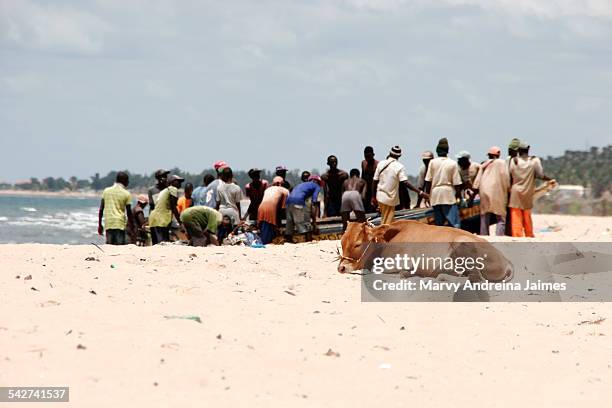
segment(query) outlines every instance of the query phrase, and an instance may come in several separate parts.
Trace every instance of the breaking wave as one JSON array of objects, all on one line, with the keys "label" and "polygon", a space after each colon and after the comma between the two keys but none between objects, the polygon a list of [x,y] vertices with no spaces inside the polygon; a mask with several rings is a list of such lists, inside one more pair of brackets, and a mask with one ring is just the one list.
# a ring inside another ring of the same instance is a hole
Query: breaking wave
[{"label": "breaking wave", "polygon": [[94,230],[97,225],[97,213],[94,207],[91,212],[77,211],[69,213],[63,212],[58,212],[54,214],[46,214],[39,217],[26,216],[17,218],[9,221],[6,217],[3,217],[7,225],[19,227],[38,227],[51,228],[63,230]]},{"label": "breaking wave", "polygon": [[31,207],[22,207],[20,208],[22,211],[29,212],[36,212],[39,211],[35,208]]}]

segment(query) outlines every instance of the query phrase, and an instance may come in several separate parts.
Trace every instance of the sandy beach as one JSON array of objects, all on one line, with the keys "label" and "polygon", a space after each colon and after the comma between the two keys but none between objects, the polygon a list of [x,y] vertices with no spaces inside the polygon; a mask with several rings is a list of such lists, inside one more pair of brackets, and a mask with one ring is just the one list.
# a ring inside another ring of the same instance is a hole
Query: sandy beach
[{"label": "sandy beach", "polygon": [[[612,303],[360,303],[360,276],[337,274],[334,259],[338,241],[325,241],[316,243],[278,246],[264,248],[160,246],[153,248],[103,246],[103,252],[92,245],[72,246],[46,245],[0,245],[0,294],[0,384],[6,386],[70,386],[70,403],[49,406],[99,407],[294,406],[445,406],[548,407],[609,406],[612,400]],[[553,216],[535,216],[536,241],[612,241],[612,218]]]}]

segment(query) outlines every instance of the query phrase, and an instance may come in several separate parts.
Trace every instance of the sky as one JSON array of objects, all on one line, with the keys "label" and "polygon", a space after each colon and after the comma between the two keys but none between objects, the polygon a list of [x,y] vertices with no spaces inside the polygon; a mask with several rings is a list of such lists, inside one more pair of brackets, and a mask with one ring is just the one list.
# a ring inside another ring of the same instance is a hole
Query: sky
[{"label": "sky", "polygon": [[566,150],[605,145],[612,142],[612,0],[306,0],[147,1],[143,0],[54,1],[0,0],[0,180],[9,181],[45,176],[82,177],[124,168],[141,174],[175,166],[197,173],[223,158],[235,169],[268,168],[281,164],[293,169],[324,169],[328,154],[338,155],[340,169],[358,168],[364,146],[373,145],[379,159],[385,157],[392,145],[399,145],[404,153],[401,160],[409,173],[416,174],[422,150],[434,150],[439,137],[448,137],[452,154],[467,149],[475,160],[483,160],[487,149],[494,144],[504,149],[512,137],[526,139],[537,156],[560,155]]}]

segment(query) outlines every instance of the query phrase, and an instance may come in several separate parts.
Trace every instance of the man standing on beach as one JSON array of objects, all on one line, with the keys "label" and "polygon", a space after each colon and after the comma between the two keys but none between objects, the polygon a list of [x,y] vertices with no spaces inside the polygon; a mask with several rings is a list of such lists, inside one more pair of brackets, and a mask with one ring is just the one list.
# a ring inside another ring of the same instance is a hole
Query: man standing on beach
[{"label": "man standing on beach", "polygon": [[321,176],[324,183],[324,210],[327,217],[337,216],[340,215],[342,198],[342,188],[344,181],[348,179],[349,176],[347,172],[338,168],[338,160],[336,156],[330,155],[327,159],[327,164],[329,167],[328,171]]},{"label": "man standing on beach", "polygon": [[185,209],[186,209],[192,206],[193,204],[192,196],[193,190],[193,184],[191,183],[186,183],[184,189],[184,195],[178,199],[177,204],[177,210],[180,215]]},{"label": "man standing on beach", "polygon": [[[518,155],[518,149],[521,142],[519,138],[513,138],[508,146],[508,156],[505,160],[508,173],[510,175],[510,160]],[[505,236],[512,236],[512,227],[509,207],[507,207],[506,216]],[[510,192],[508,192],[507,197],[508,201],[510,196]]]},{"label": "man standing on beach", "polygon": [[373,212],[377,209],[372,205],[373,191],[373,180],[376,169],[379,162],[375,159],[375,155],[374,150],[372,146],[366,146],[364,149],[364,159],[361,164],[361,175],[362,179],[366,182],[366,192],[364,202],[364,207],[366,212],[369,213]]},{"label": "man standing on beach", "polygon": [[[429,151],[424,151],[421,156],[422,160],[422,163],[420,167],[417,179],[417,188],[424,190],[425,188],[425,179],[430,161],[434,158],[433,152]],[[422,197],[419,196],[416,204],[414,208],[420,208],[422,201]]]},{"label": "man standing on beach", "polygon": [[216,196],[217,208],[222,214],[230,217],[233,225],[238,225],[241,219],[241,211],[240,202],[242,198],[242,192],[240,187],[234,183],[232,169],[229,167],[224,167],[221,171],[221,181],[217,189]]},{"label": "man standing on beach", "polygon": [[[131,209],[131,194],[126,190],[129,183],[129,175],[125,172],[121,171],[116,174],[116,181],[114,185],[105,189],[103,193],[99,209],[98,220],[98,234],[101,236],[106,228],[106,243],[113,245],[123,245],[127,244],[126,235],[126,214],[128,231],[132,242],[136,242],[134,231],[134,226],[133,215]],[[101,224],[104,217],[104,228]]]},{"label": "man standing on beach", "polygon": [[203,184],[194,189],[192,195],[193,205],[197,206],[206,205],[206,199],[208,187],[215,179],[214,175],[209,174],[205,174],[203,178]]},{"label": "man standing on beach", "polygon": [[280,210],[284,208],[289,192],[286,188],[282,187],[282,177],[276,175],[273,180],[273,185],[267,188],[264,192],[262,201],[258,208],[257,222],[260,230],[260,237],[263,244],[268,244],[275,238],[280,227],[280,219],[279,214]]},{"label": "man standing on beach", "polygon": [[400,146],[395,146],[391,148],[388,158],[378,163],[373,179],[373,194],[372,203],[374,207],[379,206],[381,214],[381,224],[389,224],[393,222],[394,216],[395,206],[400,203],[399,192],[400,188],[404,189],[408,188],[424,198],[428,198],[427,194],[415,187],[409,182],[405,172],[405,168],[398,160],[401,156],[402,152]]},{"label": "man standing on beach", "polygon": [[185,179],[177,175],[173,175],[168,178],[169,186],[162,191],[158,198],[158,204],[154,210],[150,212],[149,220],[149,224],[151,231],[151,236],[153,245],[163,242],[170,241],[170,227],[173,215],[176,220],[180,222],[180,216],[177,210],[178,194],[178,190]]},{"label": "man standing on beach", "polygon": [[148,190],[148,195],[150,210],[154,210],[159,195],[167,186],[167,177],[170,171],[163,169],[158,169],[155,173],[156,184]]},{"label": "man standing on beach", "polygon": [[501,149],[496,146],[492,146],[488,151],[488,160],[483,163],[473,185],[474,191],[478,193],[480,197],[480,235],[489,235],[490,217],[496,217],[496,235],[501,236],[505,235],[505,228],[509,186],[509,177],[508,168],[504,160],[500,159]]},{"label": "man standing on beach", "polygon": [[547,181],[552,181],[552,179],[544,174],[541,162],[539,158],[534,156],[530,157],[529,152],[530,146],[525,142],[521,142],[518,149],[518,156],[514,157],[510,160],[510,175],[512,183],[509,203],[513,237],[534,237],[531,210],[533,206],[533,199],[535,191],[535,178]]},{"label": "man standing on beach", "polygon": [[366,222],[365,209],[363,204],[366,194],[366,181],[361,178],[359,170],[355,168],[350,170],[349,177],[343,184],[343,191],[342,196],[341,211],[343,232],[346,230],[351,211],[355,212],[356,220],[359,222]]},{"label": "man standing on beach", "polygon": [[449,146],[446,137],[439,140],[436,150],[438,157],[432,160],[429,164],[428,170],[425,178],[426,184],[426,190],[430,192],[431,202],[434,212],[435,223],[439,226],[444,226],[448,220],[450,227],[460,228],[460,221],[459,210],[457,204],[457,200],[460,196],[462,183],[458,165],[454,160],[448,158]]},{"label": "man standing on beach", "polygon": [[248,174],[252,181],[246,185],[245,190],[246,196],[251,200],[247,212],[248,217],[252,222],[257,220],[258,209],[263,199],[265,190],[268,188],[268,180],[261,180],[261,170],[257,168],[254,168],[249,170]]},{"label": "man standing on beach", "polygon": [[468,151],[462,150],[456,156],[457,162],[462,183],[462,199],[467,200],[471,203],[475,196],[472,188],[481,166],[479,163],[471,161],[471,156]]}]

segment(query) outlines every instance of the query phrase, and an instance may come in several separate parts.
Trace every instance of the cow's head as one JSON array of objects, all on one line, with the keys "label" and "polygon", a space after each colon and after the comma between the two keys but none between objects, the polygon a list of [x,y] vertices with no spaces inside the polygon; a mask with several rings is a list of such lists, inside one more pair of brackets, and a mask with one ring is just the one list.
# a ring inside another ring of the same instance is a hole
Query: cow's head
[{"label": "cow's head", "polygon": [[346,230],[341,238],[342,252],[340,255],[340,261],[337,270],[341,273],[348,273],[362,268],[363,266],[361,261],[369,243],[374,242],[383,242],[387,241],[386,233],[389,226],[383,225],[376,227],[368,222],[349,222]]}]

